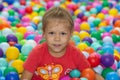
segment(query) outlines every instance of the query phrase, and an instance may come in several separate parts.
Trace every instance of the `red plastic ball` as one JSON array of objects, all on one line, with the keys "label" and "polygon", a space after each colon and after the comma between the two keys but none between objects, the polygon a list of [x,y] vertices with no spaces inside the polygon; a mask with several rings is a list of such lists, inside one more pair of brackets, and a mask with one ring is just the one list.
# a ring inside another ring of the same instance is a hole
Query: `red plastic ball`
[{"label": "red plastic ball", "polygon": [[26,5],[26,1],[24,0],[20,0],[20,4],[22,5]]},{"label": "red plastic ball", "polygon": [[86,5],[86,10],[89,11],[90,11],[92,7],[93,6],[89,5],[87,7]]},{"label": "red plastic ball", "polygon": [[28,13],[32,13],[33,11],[32,7],[31,6],[27,6],[25,9],[25,12]]},{"label": "red plastic ball", "polygon": [[95,67],[99,65],[100,63],[100,58],[96,53],[92,53],[88,58],[88,62],[90,63],[91,67]]}]

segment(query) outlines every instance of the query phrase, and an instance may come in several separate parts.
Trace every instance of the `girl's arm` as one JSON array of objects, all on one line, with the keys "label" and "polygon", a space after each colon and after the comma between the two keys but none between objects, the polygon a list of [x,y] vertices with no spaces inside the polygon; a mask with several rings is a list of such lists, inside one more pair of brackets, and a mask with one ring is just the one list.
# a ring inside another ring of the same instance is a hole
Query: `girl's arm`
[{"label": "girl's arm", "polygon": [[31,80],[33,75],[34,74],[26,70],[23,71],[25,72],[23,72],[20,80]]},{"label": "girl's arm", "polygon": [[104,80],[104,78],[100,75],[96,73],[95,76],[95,80]]}]

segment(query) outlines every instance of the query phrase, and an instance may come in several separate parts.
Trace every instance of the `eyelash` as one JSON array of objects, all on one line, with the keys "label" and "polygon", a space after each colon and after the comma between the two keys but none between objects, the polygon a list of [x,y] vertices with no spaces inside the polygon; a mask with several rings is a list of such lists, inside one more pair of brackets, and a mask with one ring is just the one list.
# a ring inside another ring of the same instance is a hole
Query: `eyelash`
[{"label": "eyelash", "polygon": [[[61,35],[66,35],[68,33],[62,32],[61,31]],[[50,35],[56,34],[54,32],[50,32],[47,34],[52,34]]]}]

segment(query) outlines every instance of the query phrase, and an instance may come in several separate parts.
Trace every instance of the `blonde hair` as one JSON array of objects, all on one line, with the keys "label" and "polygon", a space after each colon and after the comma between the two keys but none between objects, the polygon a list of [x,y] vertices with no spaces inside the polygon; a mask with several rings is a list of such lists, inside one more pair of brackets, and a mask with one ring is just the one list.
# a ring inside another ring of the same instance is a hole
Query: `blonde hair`
[{"label": "blonde hair", "polygon": [[54,19],[57,20],[55,19],[60,20],[67,21],[69,24],[70,29],[72,30],[74,25],[74,24],[71,14],[69,13],[70,12],[65,9],[60,7],[53,7],[51,8],[47,11],[46,12],[43,17],[42,20],[42,26],[43,24],[42,28],[44,32],[45,30],[45,28],[50,20]]}]

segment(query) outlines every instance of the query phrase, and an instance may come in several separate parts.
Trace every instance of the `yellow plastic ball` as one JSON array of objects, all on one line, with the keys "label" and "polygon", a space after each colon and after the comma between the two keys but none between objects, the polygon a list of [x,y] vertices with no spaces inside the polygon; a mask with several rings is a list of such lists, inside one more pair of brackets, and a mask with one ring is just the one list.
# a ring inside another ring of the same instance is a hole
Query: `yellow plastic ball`
[{"label": "yellow plastic ball", "polygon": [[73,35],[78,35],[79,37],[79,32],[75,31],[74,30]]},{"label": "yellow plastic ball", "polygon": [[66,5],[65,4],[62,4],[59,6],[63,8],[66,9]]},{"label": "yellow plastic ball", "polygon": [[30,2],[30,6],[32,6],[32,7],[36,5],[35,2]]},{"label": "yellow plastic ball", "polygon": [[89,31],[90,30],[90,26],[87,22],[83,22],[82,24],[81,22],[80,29],[81,30],[85,30]]},{"label": "yellow plastic ball", "polygon": [[82,42],[83,43],[80,43],[76,46],[82,51],[88,47],[88,45]]},{"label": "yellow plastic ball", "polygon": [[109,10],[109,15],[114,16],[116,16],[118,14],[118,10],[114,8],[113,8]]},{"label": "yellow plastic ball", "polygon": [[105,15],[103,13],[98,13],[97,18],[100,18],[102,21],[105,17]]},{"label": "yellow plastic ball", "polygon": [[40,18],[37,16],[33,18],[32,21],[33,23],[38,24],[40,22]]},{"label": "yellow plastic ball", "polygon": [[24,62],[21,60],[14,60],[11,64],[12,67],[16,68],[16,70],[17,70],[19,74],[23,72],[24,68],[23,67]]},{"label": "yellow plastic ball", "polygon": [[32,12],[31,17],[33,18],[39,15],[38,14],[37,12],[36,12]]},{"label": "yellow plastic ball", "polygon": [[78,9],[74,11],[74,15],[77,16],[81,11]]},{"label": "yellow plastic ball", "polygon": [[20,53],[18,49],[19,48],[17,48],[13,46],[9,47],[8,47],[6,51],[6,58],[9,60],[14,60],[18,58],[19,57],[19,53]]},{"label": "yellow plastic ball", "polygon": [[114,56],[117,56],[120,60],[120,55],[118,51],[116,50],[114,50]]},{"label": "yellow plastic ball", "polygon": [[17,29],[17,32],[19,32],[23,34],[24,34],[28,31],[27,30],[25,27],[21,27]]},{"label": "yellow plastic ball", "polygon": [[99,25],[99,27],[106,27],[108,25],[104,22],[101,22]]},{"label": "yellow plastic ball", "polygon": [[85,31],[81,31],[79,34],[80,39],[81,41],[86,37],[90,37],[90,34],[89,33]]}]

